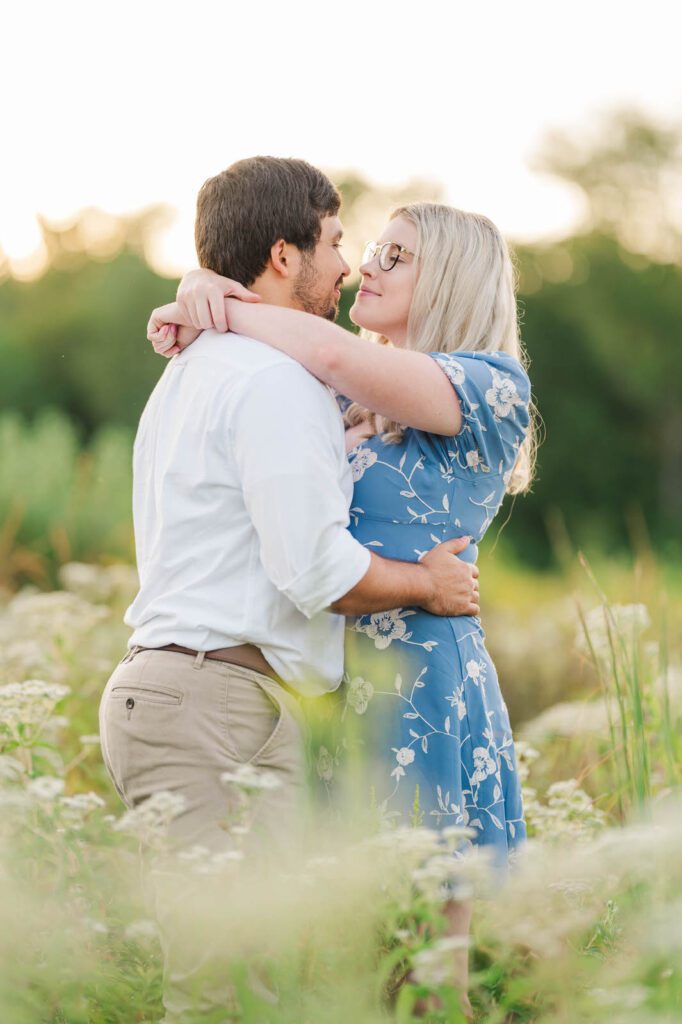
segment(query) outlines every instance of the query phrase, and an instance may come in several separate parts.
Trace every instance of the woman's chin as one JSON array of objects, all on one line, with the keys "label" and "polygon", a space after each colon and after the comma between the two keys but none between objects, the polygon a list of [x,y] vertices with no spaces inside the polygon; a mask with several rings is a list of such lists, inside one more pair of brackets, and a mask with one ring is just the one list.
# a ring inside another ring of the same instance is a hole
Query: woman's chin
[{"label": "woman's chin", "polygon": [[371,318],[364,317],[362,310],[358,310],[358,303],[357,300],[350,309],[348,315],[350,320],[359,328],[374,332],[377,331],[377,327],[371,322]]}]

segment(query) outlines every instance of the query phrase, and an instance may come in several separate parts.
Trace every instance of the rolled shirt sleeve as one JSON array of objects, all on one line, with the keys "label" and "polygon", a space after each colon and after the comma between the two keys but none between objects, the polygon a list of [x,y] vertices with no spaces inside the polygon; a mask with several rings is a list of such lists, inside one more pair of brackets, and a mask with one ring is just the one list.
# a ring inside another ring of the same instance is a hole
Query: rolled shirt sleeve
[{"label": "rolled shirt sleeve", "polygon": [[260,560],[271,582],[309,619],[348,592],[362,579],[369,567],[372,554],[349,534],[349,501],[342,484],[346,468],[342,426],[335,402],[328,390],[298,364],[286,361],[265,368],[249,381],[230,406],[228,424],[242,486],[245,505],[260,542]]}]

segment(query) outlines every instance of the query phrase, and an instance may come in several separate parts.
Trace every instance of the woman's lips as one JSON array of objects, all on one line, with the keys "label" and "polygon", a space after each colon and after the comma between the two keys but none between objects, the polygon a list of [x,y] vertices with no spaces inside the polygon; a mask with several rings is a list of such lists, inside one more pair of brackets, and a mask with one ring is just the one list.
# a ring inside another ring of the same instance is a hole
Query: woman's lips
[{"label": "woman's lips", "polygon": [[378,293],[362,288],[360,288],[358,294],[361,295],[371,295],[377,297],[378,297]]}]

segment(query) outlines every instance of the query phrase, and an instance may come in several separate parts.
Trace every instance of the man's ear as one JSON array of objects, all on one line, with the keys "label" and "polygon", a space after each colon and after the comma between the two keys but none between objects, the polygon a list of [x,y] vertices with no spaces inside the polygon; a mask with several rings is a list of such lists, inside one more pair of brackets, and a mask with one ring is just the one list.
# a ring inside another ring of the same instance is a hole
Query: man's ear
[{"label": "man's ear", "polygon": [[279,239],[271,248],[270,253],[271,264],[274,271],[283,278],[288,278],[291,274],[293,270],[292,261],[293,251],[293,247],[283,239]]}]

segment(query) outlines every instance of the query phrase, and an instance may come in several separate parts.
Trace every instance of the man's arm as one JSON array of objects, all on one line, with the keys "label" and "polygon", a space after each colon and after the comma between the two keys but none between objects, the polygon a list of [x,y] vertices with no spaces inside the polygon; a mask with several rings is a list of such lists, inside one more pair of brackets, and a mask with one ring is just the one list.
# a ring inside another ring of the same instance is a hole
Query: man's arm
[{"label": "man's arm", "polygon": [[419,564],[381,558],[356,541],[348,531],[348,503],[341,485],[339,460],[343,453],[336,409],[330,409],[328,392],[297,364],[286,362],[267,367],[249,381],[230,411],[228,423],[246,506],[259,539],[261,563],[272,582],[308,619],[323,609],[348,615],[414,604],[436,614],[477,614],[478,604],[471,601],[478,569],[456,558],[454,552],[466,546],[466,539],[447,542],[430,551]]},{"label": "man's arm", "polygon": [[470,543],[467,536],[442,543],[433,549],[418,563],[386,559],[373,553],[369,570],[356,586],[330,606],[331,610],[347,616],[377,612],[407,605],[417,605],[434,614],[443,615],[476,615],[480,614],[478,583],[479,570],[477,566],[465,562],[456,556]]}]

